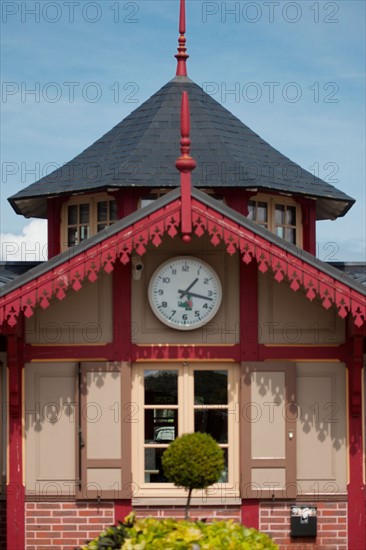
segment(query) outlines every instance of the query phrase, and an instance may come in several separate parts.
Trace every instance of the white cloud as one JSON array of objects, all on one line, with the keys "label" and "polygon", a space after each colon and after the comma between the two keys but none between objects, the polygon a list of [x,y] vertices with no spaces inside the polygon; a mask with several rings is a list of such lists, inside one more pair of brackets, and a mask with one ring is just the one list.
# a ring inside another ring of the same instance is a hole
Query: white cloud
[{"label": "white cloud", "polygon": [[0,234],[0,261],[43,261],[47,260],[47,221],[35,219],[29,222],[22,230],[21,234],[3,233]]}]

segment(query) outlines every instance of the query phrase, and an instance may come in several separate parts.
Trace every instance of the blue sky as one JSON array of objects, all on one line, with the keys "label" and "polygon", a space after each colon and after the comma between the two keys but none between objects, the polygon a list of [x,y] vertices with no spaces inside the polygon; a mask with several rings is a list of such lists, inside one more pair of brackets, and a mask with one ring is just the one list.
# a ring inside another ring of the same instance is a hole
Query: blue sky
[{"label": "blue sky", "polygon": [[[355,198],[357,203],[346,216],[334,222],[319,222],[317,228],[318,256],[325,260],[366,261],[365,244],[366,225],[365,216],[366,193],[365,178],[365,4],[362,0],[324,1],[211,1],[187,0],[187,36],[189,76],[273,146],[299,164]],[[29,226],[29,221],[13,212],[6,198],[75,156],[120,121],[175,75],[179,0],[27,1],[16,2],[3,0],[1,8],[2,45],[2,127],[1,230],[4,242],[25,243],[45,239],[42,223]],[[35,259],[29,253],[25,259]]]}]

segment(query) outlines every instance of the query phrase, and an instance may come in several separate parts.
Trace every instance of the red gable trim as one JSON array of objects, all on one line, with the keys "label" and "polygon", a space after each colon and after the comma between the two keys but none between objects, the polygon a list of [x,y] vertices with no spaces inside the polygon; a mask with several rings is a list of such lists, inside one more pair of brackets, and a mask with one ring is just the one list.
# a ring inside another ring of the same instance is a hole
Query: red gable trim
[{"label": "red gable trim", "polygon": [[[66,296],[66,290],[71,288],[77,292],[85,281],[96,281],[101,268],[109,274],[114,268],[114,263],[118,259],[124,264],[128,264],[132,252],[143,255],[149,242],[156,246],[160,246],[164,233],[176,237],[181,221],[181,205],[178,199],[128,227],[56,267],[0,298],[0,324],[6,321],[10,326],[14,326],[21,311],[28,317],[32,317],[36,304],[46,309],[50,304],[50,300],[55,297],[61,300]],[[255,259],[261,272],[272,271],[276,280],[280,282],[287,278],[293,291],[304,288],[309,301],[319,297],[325,309],[329,309],[333,304],[337,307],[339,316],[344,319],[350,312],[357,327],[362,326],[366,318],[366,296],[311,265],[293,252],[287,251],[219,213],[192,197],[192,220],[194,234],[201,238],[207,232],[214,247],[223,241],[229,254],[240,251],[243,261],[248,264]]]}]

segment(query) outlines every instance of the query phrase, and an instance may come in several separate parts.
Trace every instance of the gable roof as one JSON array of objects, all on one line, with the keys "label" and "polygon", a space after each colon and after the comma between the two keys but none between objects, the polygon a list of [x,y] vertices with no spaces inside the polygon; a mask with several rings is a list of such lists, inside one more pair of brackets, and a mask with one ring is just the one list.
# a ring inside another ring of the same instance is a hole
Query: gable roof
[{"label": "gable roof", "polygon": [[171,188],[176,186],[177,178],[175,163],[179,142],[180,99],[183,90],[188,91],[190,100],[192,152],[198,167],[192,175],[192,182],[196,187],[207,188],[238,187],[252,190],[259,189],[300,195],[316,199],[317,219],[334,219],[345,214],[355,201],[351,197],[305,170],[275,149],[208,94],[202,88],[185,76],[176,76],[122,121],[85,150],[63,166],[12,196],[9,200],[16,212],[27,217],[47,217],[47,199],[60,195],[116,188],[137,187],[154,187]]},{"label": "gable roof", "polygon": [[[181,200],[180,189],[175,189],[146,207],[137,211],[71,249],[32,269],[0,289],[0,324],[7,323],[11,326],[16,324],[19,314],[23,311],[26,317],[32,316],[37,305],[47,309],[52,298],[64,299],[68,290],[79,290],[87,279],[93,283],[98,277],[99,271],[103,269],[108,273],[112,271],[114,263],[118,260],[125,264],[129,262],[132,253],[144,254],[148,243],[159,246],[165,233],[173,238],[178,235],[181,219]],[[334,304],[343,319],[350,313],[356,326],[362,326],[366,319],[366,292],[365,286],[335,268],[318,260],[310,254],[286,242],[235,211],[198,190],[192,189],[191,204],[193,230],[198,237],[208,234],[214,246],[223,241],[229,254],[240,253],[245,264],[255,260],[261,273],[270,270],[278,283],[287,278],[293,291],[303,288],[308,299],[320,298],[323,306],[328,309]]]}]

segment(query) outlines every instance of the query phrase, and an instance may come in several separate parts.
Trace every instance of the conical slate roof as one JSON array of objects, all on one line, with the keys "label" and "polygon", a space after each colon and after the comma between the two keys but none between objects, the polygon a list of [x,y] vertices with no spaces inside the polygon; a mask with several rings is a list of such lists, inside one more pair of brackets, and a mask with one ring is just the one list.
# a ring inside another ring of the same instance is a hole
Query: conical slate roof
[{"label": "conical slate roof", "polygon": [[182,91],[188,91],[190,104],[192,155],[197,162],[197,167],[192,176],[192,184],[201,188],[239,188],[271,190],[317,198],[317,219],[335,218],[344,215],[354,202],[352,198],[302,168],[271,146],[186,76],[176,76],[126,118],[84,151],[60,168],[14,195],[9,200],[16,212],[28,217],[47,217],[47,199],[55,196],[104,189],[134,187],[155,188],[171,188],[179,185],[179,175],[175,167],[175,162],[179,154],[180,124],[180,105]]}]

